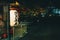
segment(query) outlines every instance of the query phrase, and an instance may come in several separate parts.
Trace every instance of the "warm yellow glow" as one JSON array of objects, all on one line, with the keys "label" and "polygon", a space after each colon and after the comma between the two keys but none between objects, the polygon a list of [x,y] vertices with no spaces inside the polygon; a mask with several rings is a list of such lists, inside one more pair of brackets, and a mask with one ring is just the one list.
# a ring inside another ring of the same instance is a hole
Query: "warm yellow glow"
[{"label": "warm yellow glow", "polygon": [[16,18],[15,13],[16,12],[18,11],[14,10],[10,10],[10,26],[14,26],[15,24],[15,16]]},{"label": "warm yellow glow", "polygon": [[10,3],[10,6],[19,6],[19,3],[17,1],[14,3]]},{"label": "warm yellow glow", "polygon": [[19,4],[16,0],[16,5],[20,5]]}]

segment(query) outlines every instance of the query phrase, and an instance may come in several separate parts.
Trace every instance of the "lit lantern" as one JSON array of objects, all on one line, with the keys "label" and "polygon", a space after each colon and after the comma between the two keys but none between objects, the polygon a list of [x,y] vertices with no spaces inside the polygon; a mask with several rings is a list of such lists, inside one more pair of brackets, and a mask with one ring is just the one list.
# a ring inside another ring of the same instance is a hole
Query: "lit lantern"
[{"label": "lit lantern", "polygon": [[18,25],[18,14],[17,10],[10,10],[10,26],[13,26]]},{"label": "lit lantern", "polygon": [[11,3],[10,6],[10,25],[11,27],[14,26],[18,25],[19,21],[18,23],[18,19],[20,15],[19,12],[20,14],[19,3],[16,1],[15,3]]},{"label": "lit lantern", "polygon": [[11,3],[10,8],[10,26],[12,27],[13,26],[17,26],[19,22],[18,21],[19,15],[20,17],[19,13],[20,11],[17,5],[18,5],[17,1],[13,6]]}]

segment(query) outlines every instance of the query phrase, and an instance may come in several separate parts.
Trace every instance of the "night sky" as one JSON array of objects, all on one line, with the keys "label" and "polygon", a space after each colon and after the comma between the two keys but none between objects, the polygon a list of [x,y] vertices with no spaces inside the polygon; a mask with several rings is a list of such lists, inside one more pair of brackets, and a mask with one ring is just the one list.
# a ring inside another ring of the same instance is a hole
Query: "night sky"
[{"label": "night sky", "polygon": [[[18,2],[26,6],[27,7],[33,7],[37,6],[42,7],[47,7],[48,5],[52,5],[58,7],[59,7],[60,1],[58,0],[18,0]],[[8,2],[14,2],[14,0],[8,0]]]},{"label": "night sky", "polygon": [[[60,4],[60,0],[17,0],[18,2],[26,6],[27,7],[37,7],[35,6],[42,7],[46,7],[50,5],[57,6],[55,7],[60,7],[59,4]],[[4,2],[10,3],[16,1],[14,0],[1,0],[0,3],[1,1]]]}]

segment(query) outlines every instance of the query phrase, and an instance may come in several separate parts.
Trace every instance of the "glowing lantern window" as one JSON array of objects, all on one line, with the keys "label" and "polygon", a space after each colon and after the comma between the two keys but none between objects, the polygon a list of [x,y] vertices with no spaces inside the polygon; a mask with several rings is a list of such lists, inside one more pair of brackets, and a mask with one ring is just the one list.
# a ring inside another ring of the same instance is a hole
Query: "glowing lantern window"
[{"label": "glowing lantern window", "polygon": [[15,10],[10,10],[10,26],[14,26],[18,24],[18,12]]}]

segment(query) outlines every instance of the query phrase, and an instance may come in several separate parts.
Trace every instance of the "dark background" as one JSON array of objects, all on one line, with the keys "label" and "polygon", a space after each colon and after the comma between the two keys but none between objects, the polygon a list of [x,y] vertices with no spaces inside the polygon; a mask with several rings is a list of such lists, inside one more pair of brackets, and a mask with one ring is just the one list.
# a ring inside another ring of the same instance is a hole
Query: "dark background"
[{"label": "dark background", "polygon": [[[18,0],[19,3],[23,4],[27,7],[33,7],[37,6],[42,7],[47,7],[48,5],[52,5],[58,7],[60,7],[59,4],[60,4],[60,0]],[[8,2],[14,2],[16,0],[8,0]]]},{"label": "dark background", "polygon": [[[28,34],[23,38],[21,40],[59,40],[59,36],[60,36],[60,17],[56,16],[56,17],[44,17],[44,18],[41,18],[40,17],[38,18],[39,22],[36,21],[37,20],[37,18],[32,18],[33,20],[32,21],[34,22],[30,24],[28,29]],[[60,1],[59,0],[18,0],[19,3],[21,3],[22,5],[25,5],[25,7],[32,8],[36,7],[37,8],[37,7],[42,7],[44,8],[49,6],[55,6],[56,8],[60,8],[59,4],[60,4]],[[9,2],[12,2],[11,0],[9,0]],[[19,40],[20,40],[20,39]]]},{"label": "dark background", "polygon": [[[33,20],[32,21],[34,22],[30,24],[28,29],[28,34],[23,38],[21,40],[60,40],[60,17],[56,16],[56,17],[44,17],[44,18],[38,18],[39,22],[36,21],[37,20],[37,18],[34,18],[34,19],[32,18]],[[51,5],[51,6],[55,6],[55,7],[60,8],[59,4],[60,5],[60,1],[59,0],[18,0],[19,3],[21,3],[22,5],[25,5],[25,7],[28,7],[28,8],[34,8],[34,7],[46,7]],[[15,0],[4,0],[3,1],[1,0],[0,2],[3,2],[3,3],[6,2],[6,3],[11,3],[14,2]],[[2,9],[2,7],[0,7],[0,9]],[[0,10],[1,13],[1,10]],[[20,39],[19,40],[20,40]]]}]

